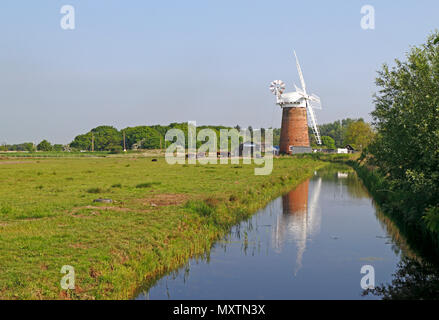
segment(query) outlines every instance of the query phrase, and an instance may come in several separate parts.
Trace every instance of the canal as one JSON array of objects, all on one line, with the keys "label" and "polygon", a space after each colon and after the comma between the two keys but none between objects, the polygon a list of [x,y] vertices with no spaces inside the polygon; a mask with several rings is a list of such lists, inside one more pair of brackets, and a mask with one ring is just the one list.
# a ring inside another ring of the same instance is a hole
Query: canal
[{"label": "canal", "polygon": [[340,166],[333,166],[317,172],[310,178],[286,194],[274,200],[248,220],[234,227],[228,235],[216,243],[205,257],[190,260],[185,267],[158,280],[155,284],[138,295],[137,299],[380,299],[374,294],[362,295],[361,279],[366,275],[361,273],[362,267],[366,265],[374,267],[375,285],[391,283],[399,267],[417,259],[398,232],[397,228],[379,211],[360,180],[351,168]]}]

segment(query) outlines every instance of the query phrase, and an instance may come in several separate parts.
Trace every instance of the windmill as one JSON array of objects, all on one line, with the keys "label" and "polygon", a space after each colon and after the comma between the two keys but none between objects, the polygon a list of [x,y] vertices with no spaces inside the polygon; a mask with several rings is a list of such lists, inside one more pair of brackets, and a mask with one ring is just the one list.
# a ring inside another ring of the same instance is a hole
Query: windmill
[{"label": "windmill", "polygon": [[319,97],[313,94],[309,95],[306,90],[306,86],[300,65],[295,51],[294,54],[302,88],[298,88],[295,84],[295,92],[284,93],[285,87],[285,83],[280,80],[273,81],[270,85],[270,90],[276,97],[276,103],[283,109],[280,146],[280,152],[288,154],[298,153],[311,152],[308,133],[308,118],[318,146],[322,144],[319,130],[318,128],[314,109],[321,109],[321,101]]}]

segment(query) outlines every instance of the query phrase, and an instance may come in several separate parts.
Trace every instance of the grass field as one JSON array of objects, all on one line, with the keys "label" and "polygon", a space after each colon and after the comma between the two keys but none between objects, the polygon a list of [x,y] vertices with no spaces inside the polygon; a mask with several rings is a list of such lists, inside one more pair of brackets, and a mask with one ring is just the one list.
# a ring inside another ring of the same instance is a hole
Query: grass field
[{"label": "grass field", "polygon": [[[275,159],[273,173],[268,176],[255,176],[253,165],[168,165],[162,157],[153,163],[149,157],[121,157],[22,159],[0,159],[0,299],[130,299],[141,284],[181,265],[191,256],[202,253],[232,225],[246,218],[276,196],[286,191],[325,164],[316,160],[287,158]],[[60,286],[61,275],[60,271],[63,264],[75,267],[76,285],[74,290],[62,290]],[[92,202],[98,198],[110,198],[114,203],[106,204]]]}]

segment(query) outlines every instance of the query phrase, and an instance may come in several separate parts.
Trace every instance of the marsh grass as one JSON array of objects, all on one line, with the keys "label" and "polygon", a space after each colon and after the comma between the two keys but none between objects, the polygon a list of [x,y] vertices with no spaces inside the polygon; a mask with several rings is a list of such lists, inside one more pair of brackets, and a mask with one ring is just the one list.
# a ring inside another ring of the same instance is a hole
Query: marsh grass
[{"label": "marsh grass", "polygon": [[105,191],[102,188],[94,187],[95,188],[91,188],[87,189],[87,193],[96,194],[102,193]]},{"label": "marsh grass", "polygon": [[160,182],[144,182],[146,183],[141,183],[136,185],[136,188],[149,188],[153,186],[154,185],[159,185],[162,183]]},{"label": "marsh grass", "polygon": [[215,207],[210,206],[204,201],[196,200],[192,200],[194,201],[188,201],[185,206],[185,208],[192,212],[196,213],[204,217],[208,217],[212,215],[215,211]]}]

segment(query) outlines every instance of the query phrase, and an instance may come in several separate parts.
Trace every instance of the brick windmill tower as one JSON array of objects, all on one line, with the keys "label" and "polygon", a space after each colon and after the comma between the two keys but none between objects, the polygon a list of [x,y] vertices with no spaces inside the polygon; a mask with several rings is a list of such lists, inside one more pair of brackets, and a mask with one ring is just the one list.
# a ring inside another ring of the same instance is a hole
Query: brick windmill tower
[{"label": "brick windmill tower", "polygon": [[312,129],[318,145],[321,145],[321,140],[313,107],[321,110],[321,102],[319,97],[315,95],[308,95],[306,91],[306,87],[300,65],[296,54],[294,51],[298,71],[302,87],[302,90],[295,86],[296,92],[283,93],[285,89],[284,81],[278,80],[273,81],[270,86],[270,90],[276,97],[276,102],[282,109],[282,119],[280,141],[280,153],[287,154],[308,153],[312,151],[310,145],[308,130],[308,116],[310,121],[310,125]]}]

